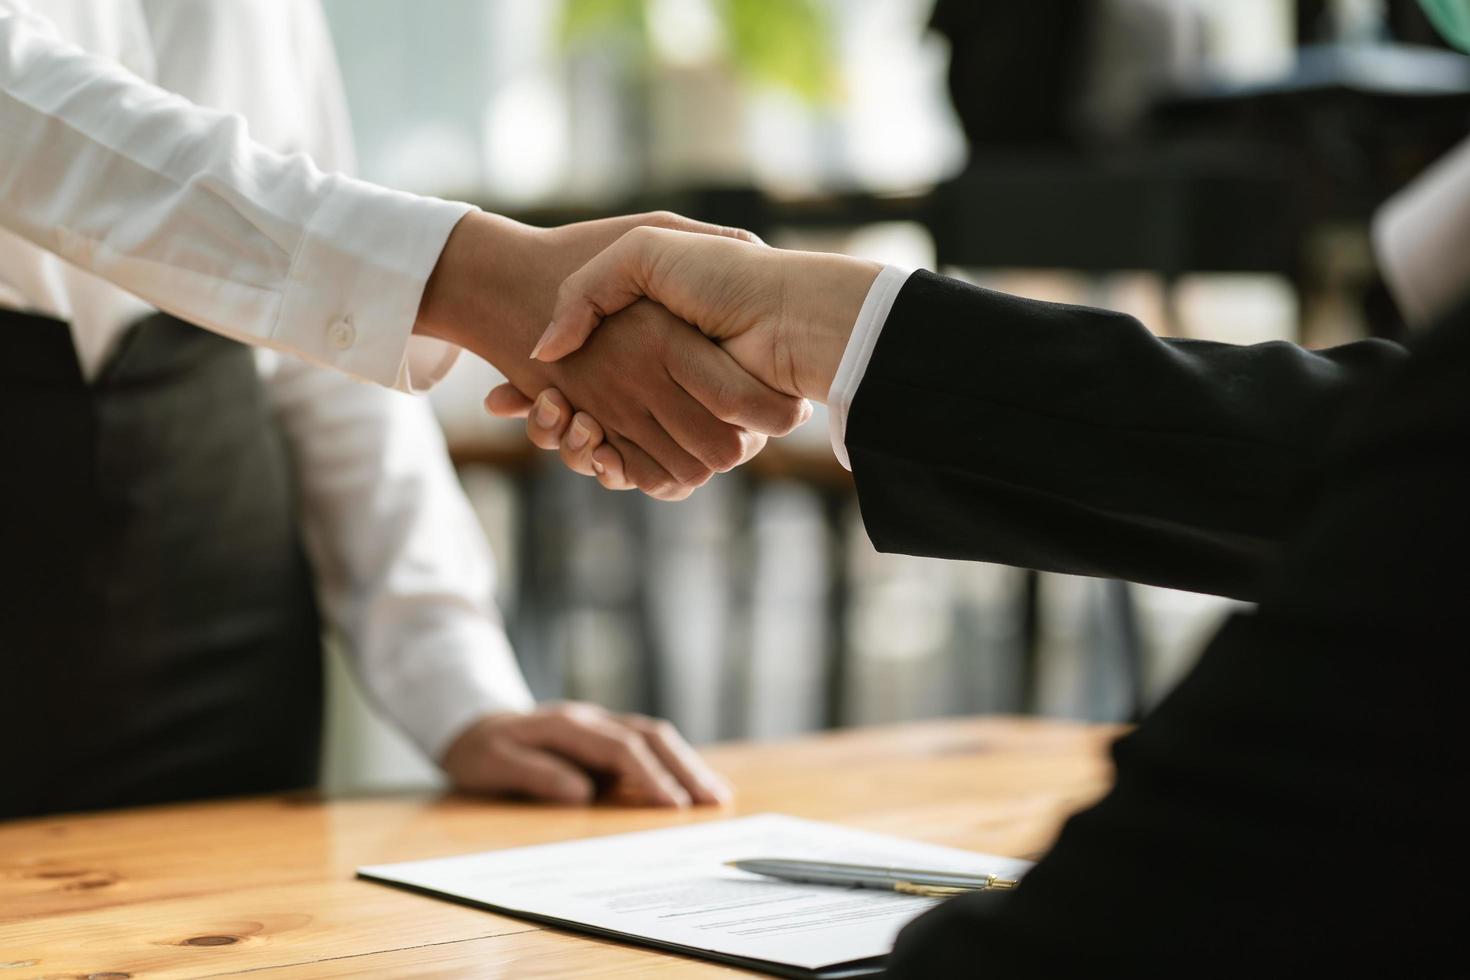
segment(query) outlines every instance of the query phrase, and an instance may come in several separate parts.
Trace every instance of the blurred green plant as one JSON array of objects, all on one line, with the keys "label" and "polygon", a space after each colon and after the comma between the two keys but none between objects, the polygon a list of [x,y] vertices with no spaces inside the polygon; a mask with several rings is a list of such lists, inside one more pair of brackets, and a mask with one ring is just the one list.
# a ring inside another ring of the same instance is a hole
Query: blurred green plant
[{"label": "blurred green plant", "polygon": [[648,35],[648,0],[565,0],[561,28],[564,44],[595,38],[610,32],[627,32],[646,42]]},{"label": "blurred green plant", "polygon": [[[782,88],[812,103],[832,100],[839,90],[832,24],[826,6],[819,0],[708,0],[723,30],[726,50],[733,69],[745,82]],[[636,39],[645,58],[653,48],[650,27],[651,9],[658,0],[565,0],[561,32],[563,42],[569,46],[615,33]]]}]

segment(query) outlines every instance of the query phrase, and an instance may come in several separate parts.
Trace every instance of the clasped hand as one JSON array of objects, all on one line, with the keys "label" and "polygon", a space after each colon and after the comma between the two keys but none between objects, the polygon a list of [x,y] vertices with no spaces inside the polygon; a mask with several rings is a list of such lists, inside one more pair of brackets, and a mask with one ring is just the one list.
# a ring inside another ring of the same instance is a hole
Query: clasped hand
[{"label": "clasped hand", "polygon": [[[774,250],[746,237],[712,235],[663,227],[633,228],[565,280],[558,290],[552,321],[532,350],[532,358],[546,364],[568,364],[602,356],[601,350],[632,351],[645,340],[624,324],[631,312],[650,310],[651,300],[719,345],[702,343],[709,350],[720,350],[759,384],[729,387],[713,397],[722,418],[750,418],[750,406],[743,403],[756,390],[773,390],[800,401],[825,401],[864,299],[881,266],[847,256]],[[607,489],[643,488],[644,461],[611,417],[558,385],[546,386],[533,402],[521,393],[530,389],[512,379],[486,397],[486,408],[496,415],[526,417],[528,437],[541,448],[559,451],[568,468],[597,478]],[[681,356],[695,356],[687,341]],[[608,335],[620,335],[621,344],[610,343]]]},{"label": "clasped hand", "polygon": [[[516,393],[556,389],[532,417],[561,432],[572,428],[572,405],[598,421],[595,438],[616,460],[618,485],[634,486],[660,499],[681,499],[710,478],[747,460],[762,448],[767,436],[786,434],[810,416],[810,404],[758,381],[730,355],[655,302],[623,303],[608,325],[579,350],[551,360],[527,357],[546,328],[561,282],[632,228],[680,229],[697,238],[747,244],[748,233],[703,224],[664,213],[595,221],[552,229],[532,228],[494,215],[472,212],[456,226],[426,287],[414,331],[455,343],[483,357],[504,372],[510,385],[490,401],[503,414],[525,414],[531,403]],[[561,414],[551,418],[544,409],[553,404]]]}]

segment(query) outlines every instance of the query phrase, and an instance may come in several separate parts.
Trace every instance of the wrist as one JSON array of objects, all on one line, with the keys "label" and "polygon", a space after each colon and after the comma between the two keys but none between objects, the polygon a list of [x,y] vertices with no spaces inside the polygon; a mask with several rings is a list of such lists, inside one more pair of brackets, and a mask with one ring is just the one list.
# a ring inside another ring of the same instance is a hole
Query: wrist
[{"label": "wrist", "polygon": [[451,232],[425,289],[413,332],[459,345],[504,370],[505,363],[518,355],[524,359],[538,331],[539,306],[547,306],[555,284],[542,282],[548,264],[542,260],[544,231],[495,215],[476,211],[468,213]]},{"label": "wrist", "polygon": [[465,336],[462,326],[466,321],[466,298],[463,288],[464,270],[469,260],[469,254],[479,250],[481,233],[477,212],[471,211],[462,217],[451,230],[425,286],[413,330],[416,335],[427,336],[464,346]]},{"label": "wrist", "polygon": [[782,316],[785,352],[783,358],[789,365],[789,377],[798,396],[825,403],[865,300],[883,266],[878,263],[836,254],[808,253],[789,267]]}]

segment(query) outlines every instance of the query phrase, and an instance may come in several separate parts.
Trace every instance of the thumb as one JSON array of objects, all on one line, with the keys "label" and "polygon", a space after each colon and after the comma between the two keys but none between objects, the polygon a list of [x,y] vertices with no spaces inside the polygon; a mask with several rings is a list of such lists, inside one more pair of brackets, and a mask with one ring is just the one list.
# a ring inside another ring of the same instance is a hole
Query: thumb
[{"label": "thumb", "polygon": [[491,390],[484,400],[484,406],[487,412],[498,417],[511,418],[524,418],[528,416],[534,401],[523,394],[511,383],[504,383]]},{"label": "thumb", "polygon": [[560,757],[537,748],[506,740],[493,760],[487,760],[478,788],[487,792],[522,795],[534,799],[571,805],[587,804],[595,797],[596,788],[591,778],[584,772]]},{"label": "thumb", "polygon": [[559,289],[551,323],[531,352],[531,357],[546,362],[553,362],[579,349],[604,317],[610,316],[644,297],[654,298],[649,289],[649,272],[657,256],[662,236],[686,234],[644,226],[630,230],[565,280]]}]

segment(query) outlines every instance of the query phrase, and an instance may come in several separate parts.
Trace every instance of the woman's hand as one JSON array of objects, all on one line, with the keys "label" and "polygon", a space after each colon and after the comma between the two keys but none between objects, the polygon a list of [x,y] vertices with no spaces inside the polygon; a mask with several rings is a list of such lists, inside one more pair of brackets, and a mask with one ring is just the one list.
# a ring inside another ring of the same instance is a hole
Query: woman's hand
[{"label": "woman's hand", "polygon": [[753,242],[643,226],[630,231],[560,284],[550,325],[532,350],[532,357],[550,363],[579,350],[602,321],[643,298],[651,299],[722,344],[741,366],[772,389],[824,402],[864,298],[882,266],[842,255],[771,249]]},{"label": "woman's hand", "polygon": [[617,715],[591,704],[571,702],[541,706],[530,712],[487,715],[472,724],[456,738],[439,762],[458,789],[495,795],[511,795],[560,804],[585,804],[599,800],[637,806],[723,805],[733,798],[731,789],[699,756],[669,722],[637,715]]},{"label": "woman's hand", "polygon": [[730,356],[654,303],[633,304],[618,314],[618,329],[595,339],[585,349],[554,364],[527,358],[537,337],[545,330],[562,280],[631,228],[648,222],[691,229],[694,235],[750,235],[661,213],[541,229],[473,211],[452,232],[422,299],[416,331],[464,346],[498,367],[519,391],[532,394],[556,386],[576,408],[596,413],[604,440],[616,449],[629,481],[660,499],[681,499],[715,473],[737,466],[764,445],[764,435],[788,432],[803,416],[800,401],[763,386],[740,368]]},{"label": "woman's hand", "polygon": [[[769,387],[804,399],[825,400],[865,297],[881,266],[841,255],[780,251],[748,242],[653,228],[633,229],[567,279],[559,289],[552,322],[532,352],[537,359],[553,362],[579,349],[606,319],[645,297],[656,301],[721,344],[742,368]],[[589,412],[574,412],[559,391],[547,389],[533,403],[507,387],[490,392],[485,405],[493,414],[527,418],[528,437],[539,447],[559,451],[570,469],[595,477],[610,490],[630,487],[621,456],[602,440],[603,429]]]},{"label": "woman's hand", "polygon": [[[556,388],[545,389],[534,401],[526,398],[513,385],[505,384],[492,390],[484,401],[488,413],[501,417],[526,419],[527,438],[535,445],[545,450],[558,451],[566,467],[582,475],[595,477],[607,489],[618,490],[638,489],[625,472],[622,457],[612,446],[606,444],[604,429],[589,413],[575,411],[563,394]],[[764,447],[765,436],[758,436],[752,446],[754,453]]]}]

